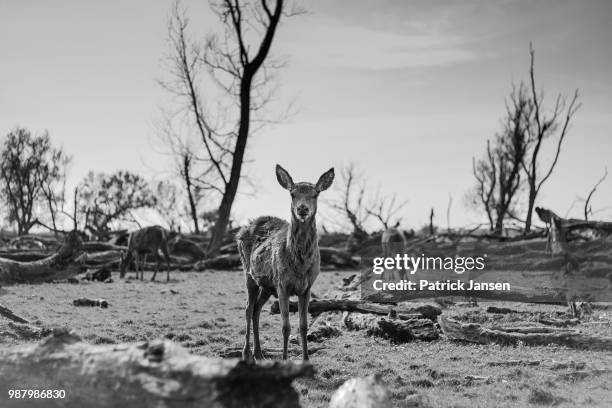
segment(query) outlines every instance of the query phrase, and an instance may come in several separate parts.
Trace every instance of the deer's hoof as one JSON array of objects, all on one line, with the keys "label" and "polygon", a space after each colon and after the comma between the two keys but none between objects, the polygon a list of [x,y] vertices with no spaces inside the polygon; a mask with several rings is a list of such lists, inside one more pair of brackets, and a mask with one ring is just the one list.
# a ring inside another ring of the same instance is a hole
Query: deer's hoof
[{"label": "deer's hoof", "polygon": [[265,358],[262,352],[260,350],[259,352],[255,352],[254,357],[255,360],[257,361],[261,361],[265,360]]},{"label": "deer's hoof", "polygon": [[251,362],[253,361],[253,355],[250,349],[251,348],[244,348],[242,354],[242,358],[244,361]]}]

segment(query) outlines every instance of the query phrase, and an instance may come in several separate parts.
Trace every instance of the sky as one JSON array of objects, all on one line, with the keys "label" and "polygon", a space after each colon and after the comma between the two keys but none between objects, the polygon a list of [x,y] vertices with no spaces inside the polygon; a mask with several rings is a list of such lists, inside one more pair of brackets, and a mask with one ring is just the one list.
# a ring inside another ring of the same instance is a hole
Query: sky
[{"label": "sky", "polygon": [[[308,0],[302,3],[309,13],[284,20],[273,43],[272,54],[287,62],[278,77],[275,105],[279,111],[293,102],[294,113],[281,123],[266,128],[251,137],[247,146],[247,171],[255,187],[242,185],[233,212],[238,221],[265,214],[289,217],[289,195],[277,184],[273,166],[280,162],[296,180],[315,182],[319,175],[332,166],[338,169],[353,161],[362,172],[373,193],[378,187],[383,195],[395,194],[408,202],[400,214],[403,226],[417,228],[427,222],[430,207],[435,209],[437,224],[447,225],[446,209],[451,196],[450,225],[459,226],[482,222],[482,216],[464,205],[465,192],[473,185],[471,158],[482,154],[487,140],[499,130],[511,84],[528,78],[530,40],[536,49],[536,79],[544,91],[548,107],[559,92],[569,96],[578,88],[583,105],[573,121],[555,172],[540,194],[536,204],[554,209],[561,215],[580,216],[581,208],[572,203],[585,196],[607,167],[612,172],[612,84],[610,76],[612,61],[612,2],[604,0],[569,1],[563,0],[394,1],[386,0]],[[0,0],[0,135],[22,125],[37,133],[48,129],[54,142],[74,156],[68,183],[75,186],[89,170],[107,172],[124,168],[154,179],[168,178],[169,158],[161,153],[158,135],[161,110],[169,103],[169,96],[157,83],[167,75],[162,60],[167,51],[167,20],[172,1],[84,1]],[[205,0],[184,0],[195,36],[202,37],[219,28]],[[612,176],[601,185],[592,202],[595,210],[612,206]],[[598,213],[599,218],[612,218],[612,208]],[[333,199],[335,191],[323,193],[321,199]]]}]

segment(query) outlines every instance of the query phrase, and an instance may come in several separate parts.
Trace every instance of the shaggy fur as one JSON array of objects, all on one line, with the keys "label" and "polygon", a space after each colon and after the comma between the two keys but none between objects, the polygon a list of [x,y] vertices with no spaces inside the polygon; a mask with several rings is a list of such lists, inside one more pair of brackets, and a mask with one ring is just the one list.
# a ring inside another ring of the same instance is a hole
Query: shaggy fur
[{"label": "shaggy fur", "polygon": [[283,359],[287,359],[287,344],[290,331],[288,312],[289,296],[298,295],[298,306],[300,317],[300,330],[304,360],[309,360],[306,342],[308,305],[310,297],[310,290],[320,271],[320,256],[315,218],[319,193],[330,186],[334,177],[333,168],[323,174],[316,184],[306,183],[294,183],[289,174],[278,165],[276,171],[278,182],[291,193],[291,223],[269,216],[260,217],[241,229],[236,236],[239,251],[244,270],[247,290],[246,325],[245,344],[242,358],[249,361],[253,356],[250,349],[250,339],[251,321],[253,325],[254,349],[254,358],[263,359],[259,338],[259,318],[262,307],[271,295],[278,297],[282,320],[283,342]]}]

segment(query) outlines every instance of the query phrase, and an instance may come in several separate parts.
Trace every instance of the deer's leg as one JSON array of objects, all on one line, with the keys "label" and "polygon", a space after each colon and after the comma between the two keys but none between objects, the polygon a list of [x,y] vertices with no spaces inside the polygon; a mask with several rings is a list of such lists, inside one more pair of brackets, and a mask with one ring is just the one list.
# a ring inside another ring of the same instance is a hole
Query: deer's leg
[{"label": "deer's leg", "polygon": [[157,262],[156,264],[156,268],[153,275],[151,279],[151,281],[155,281],[156,275],[159,270],[161,259],[159,255],[159,251],[156,251],[155,253]]},{"label": "deer's leg", "polygon": [[287,360],[287,354],[288,342],[291,330],[289,318],[289,295],[285,289],[280,286],[277,291],[278,295],[279,305],[282,322],[283,348],[283,360]]},{"label": "deer's leg", "polygon": [[300,338],[301,342],[303,358],[304,362],[309,360],[307,344],[308,319],[308,309],[310,297],[310,288],[303,294],[298,297],[298,303],[299,325]]},{"label": "deer's leg", "polygon": [[146,253],[144,253],[141,258],[141,269],[140,273],[141,273],[140,279],[143,280],[144,280],[144,273],[146,265],[148,254]]},{"label": "deer's leg", "polygon": [[246,324],[245,342],[242,354],[243,360],[248,361],[252,360],[252,355],[250,345],[250,339],[251,323],[253,316],[253,312],[259,289],[256,283],[251,277],[247,275],[247,279],[246,283],[247,289],[247,305],[245,310]]},{"label": "deer's leg", "polygon": [[271,295],[271,292],[263,288],[260,288],[256,302],[254,306],[252,321],[253,325],[254,351],[254,356],[256,360],[263,360],[263,354],[261,350],[260,340],[259,335],[259,321],[260,315],[262,308],[267,301]]},{"label": "deer's leg", "polygon": [[136,279],[139,279],[139,256],[138,252],[134,252],[134,266],[136,274]]},{"label": "deer's leg", "polygon": [[167,266],[167,281],[169,281],[170,267],[170,259],[167,246],[163,246],[162,249],[162,251],[166,260]]}]

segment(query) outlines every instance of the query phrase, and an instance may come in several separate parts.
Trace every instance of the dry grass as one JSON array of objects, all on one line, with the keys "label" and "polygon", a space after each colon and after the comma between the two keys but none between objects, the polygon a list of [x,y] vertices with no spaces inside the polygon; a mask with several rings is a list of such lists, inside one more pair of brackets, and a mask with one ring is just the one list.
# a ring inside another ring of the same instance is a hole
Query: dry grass
[{"label": "dry grass", "polygon": [[[398,407],[413,394],[422,394],[427,405],[435,407],[546,406],[568,407],[579,406],[608,406],[612,400],[612,355],[608,353],[573,350],[560,347],[504,347],[454,343],[443,340],[430,343],[418,342],[396,346],[384,340],[366,337],[362,332],[343,332],[340,336],[312,346],[326,347],[311,356],[318,373],[314,378],[297,380],[295,384],[305,407],[325,407],[333,391],[348,378],[380,372]],[[127,282],[118,280],[110,285],[102,283],[19,285],[0,289],[0,303],[10,307],[17,313],[47,327],[69,326],[91,343],[131,342],[160,337],[170,338],[199,354],[215,356],[228,346],[241,346],[244,334],[244,300],[243,277],[239,272],[210,272],[197,273],[173,273],[171,283]],[[490,303],[484,303],[479,307],[453,307],[443,312],[456,316],[467,314],[475,322],[500,324],[530,318],[524,315],[491,315],[483,312]],[[280,317],[263,312],[261,333],[264,347],[280,347]],[[347,273],[326,272],[321,274],[312,291],[322,297],[328,295]],[[79,297],[106,298],[111,306],[107,309],[72,306],[72,300]],[[487,363],[507,360],[541,360],[541,365],[493,366]],[[610,335],[610,324],[580,325],[579,329],[602,335]],[[563,311],[562,307],[512,304],[513,308],[546,312]],[[610,310],[598,310],[595,317],[612,318]],[[0,337],[3,346],[17,342],[13,339]],[[298,345],[292,345],[294,359],[299,358]],[[0,319],[0,333],[5,329],[6,319]],[[297,316],[292,315],[292,327],[297,329]]]}]

